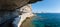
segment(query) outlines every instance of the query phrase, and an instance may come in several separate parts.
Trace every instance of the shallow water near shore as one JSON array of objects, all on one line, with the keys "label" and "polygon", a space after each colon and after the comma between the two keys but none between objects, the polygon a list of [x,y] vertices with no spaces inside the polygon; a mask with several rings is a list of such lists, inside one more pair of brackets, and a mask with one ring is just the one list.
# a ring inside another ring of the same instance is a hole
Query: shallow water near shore
[{"label": "shallow water near shore", "polygon": [[36,13],[37,16],[33,18],[32,23],[34,26],[35,27],[60,27],[60,13]]}]

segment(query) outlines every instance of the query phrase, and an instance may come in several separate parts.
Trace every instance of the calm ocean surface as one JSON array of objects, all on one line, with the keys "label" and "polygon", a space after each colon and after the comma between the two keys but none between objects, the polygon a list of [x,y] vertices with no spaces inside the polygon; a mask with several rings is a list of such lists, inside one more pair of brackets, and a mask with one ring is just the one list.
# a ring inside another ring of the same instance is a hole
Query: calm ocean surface
[{"label": "calm ocean surface", "polygon": [[34,18],[32,22],[32,24],[36,25],[34,26],[37,27],[60,27],[60,13],[36,13],[37,16],[35,17]]}]

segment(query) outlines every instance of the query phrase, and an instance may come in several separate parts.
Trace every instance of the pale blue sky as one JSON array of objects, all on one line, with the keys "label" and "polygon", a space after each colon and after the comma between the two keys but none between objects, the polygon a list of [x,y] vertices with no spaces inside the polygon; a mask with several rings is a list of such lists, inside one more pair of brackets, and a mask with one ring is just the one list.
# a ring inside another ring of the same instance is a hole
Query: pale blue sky
[{"label": "pale blue sky", "polygon": [[60,13],[60,0],[43,0],[43,1],[32,4],[32,11],[35,13],[45,12],[46,13]]}]

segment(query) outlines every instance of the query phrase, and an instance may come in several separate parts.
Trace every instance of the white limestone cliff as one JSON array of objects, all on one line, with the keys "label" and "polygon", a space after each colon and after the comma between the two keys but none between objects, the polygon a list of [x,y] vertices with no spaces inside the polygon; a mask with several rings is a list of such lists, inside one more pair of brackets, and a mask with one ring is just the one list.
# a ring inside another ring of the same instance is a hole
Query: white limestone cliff
[{"label": "white limestone cliff", "polygon": [[31,4],[27,4],[29,5],[25,5],[24,7],[20,8],[20,11],[22,15],[19,16],[22,18],[16,18],[14,22],[12,22],[16,24],[14,25],[18,25],[16,26],[20,27],[23,21],[26,20],[26,17],[31,17],[35,15],[32,13],[32,9]]},{"label": "white limestone cliff", "polygon": [[[22,13],[21,17],[23,14],[24,16],[27,17],[33,16],[31,4],[27,4],[29,5],[25,5],[24,7],[20,8],[20,10]],[[25,16],[25,14],[26,14],[26,15]]]},{"label": "white limestone cliff", "polygon": [[31,4],[29,4],[27,5],[23,7],[22,7],[20,11],[23,11],[21,17],[19,25],[23,24],[22,23],[26,18],[27,17],[31,17],[35,15],[32,13],[32,9]]}]

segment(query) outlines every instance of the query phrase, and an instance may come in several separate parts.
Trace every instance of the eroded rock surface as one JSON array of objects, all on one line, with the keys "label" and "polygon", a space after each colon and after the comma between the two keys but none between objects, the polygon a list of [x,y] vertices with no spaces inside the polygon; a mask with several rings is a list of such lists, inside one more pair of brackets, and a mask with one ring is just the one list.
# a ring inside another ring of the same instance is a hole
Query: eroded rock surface
[{"label": "eroded rock surface", "polygon": [[[32,12],[31,4],[25,5],[24,7],[20,8],[20,11],[22,15],[20,15],[21,16],[21,19],[20,18],[16,18],[15,21],[13,23],[15,23],[19,27],[21,26],[22,22],[24,22],[24,20],[26,20],[26,17],[31,17],[34,16]],[[17,19],[19,19],[17,20]],[[19,20],[19,21],[18,20]],[[17,21],[18,21],[18,22]]]}]

